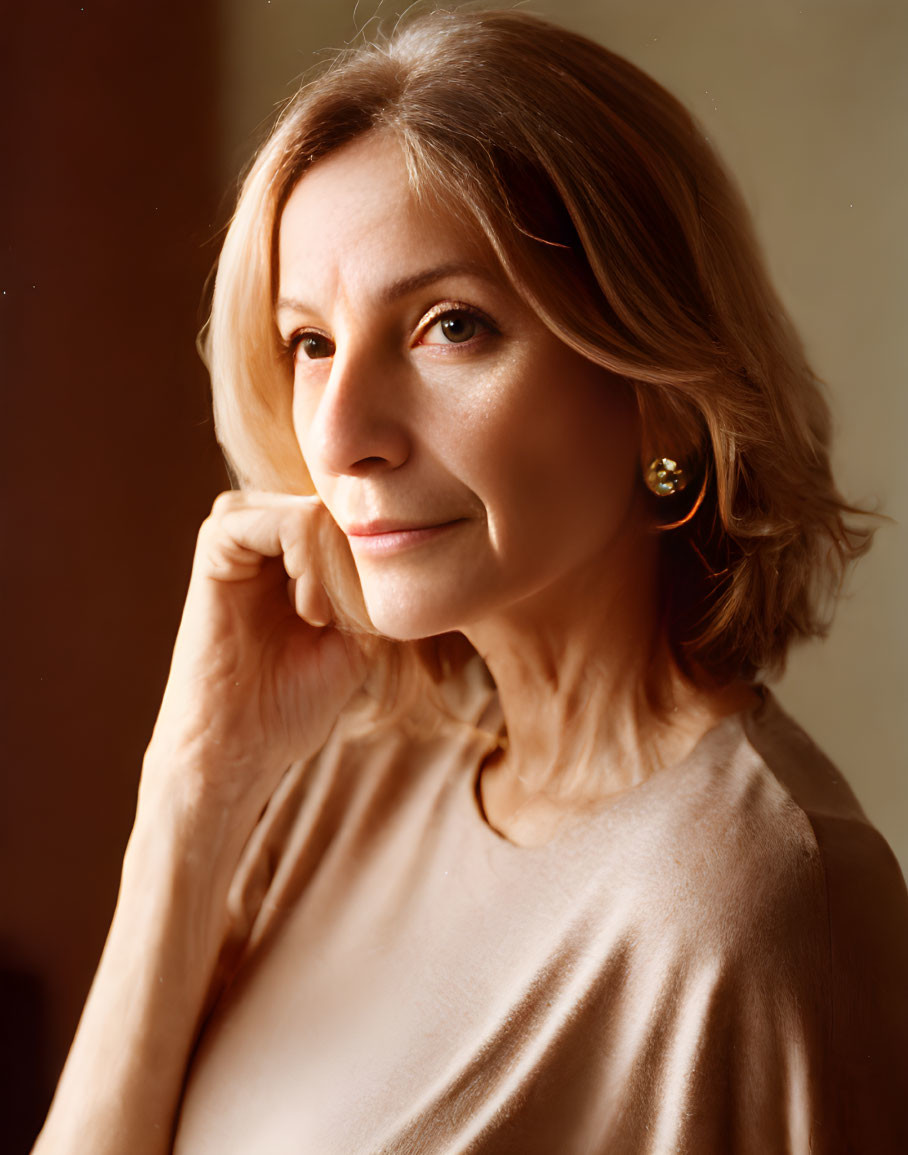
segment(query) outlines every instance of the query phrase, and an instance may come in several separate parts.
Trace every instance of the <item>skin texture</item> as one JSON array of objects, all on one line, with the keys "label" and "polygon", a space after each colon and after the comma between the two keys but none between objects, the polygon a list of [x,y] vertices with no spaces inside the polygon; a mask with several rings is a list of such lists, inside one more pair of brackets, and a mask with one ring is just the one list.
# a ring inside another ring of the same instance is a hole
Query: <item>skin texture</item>
[{"label": "skin texture", "polygon": [[[520,841],[543,841],[566,813],[638,783],[658,765],[674,763],[723,714],[740,706],[745,690],[706,695],[683,682],[657,633],[657,538],[648,520],[640,479],[641,428],[630,385],[572,351],[543,324],[505,277],[485,242],[442,206],[417,200],[410,189],[403,152],[392,135],[371,133],[319,163],[292,191],[280,222],[278,324],[294,365],[294,419],[301,450],[318,493],[342,530],[382,518],[409,525],[456,523],[433,537],[379,552],[373,538],[349,537],[369,614],[380,631],[400,639],[460,629],[485,658],[498,684],[510,741],[509,753],[483,774],[483,798],[489,818]],[[660,709],[653,709],[653,671],[658,671]]]}]

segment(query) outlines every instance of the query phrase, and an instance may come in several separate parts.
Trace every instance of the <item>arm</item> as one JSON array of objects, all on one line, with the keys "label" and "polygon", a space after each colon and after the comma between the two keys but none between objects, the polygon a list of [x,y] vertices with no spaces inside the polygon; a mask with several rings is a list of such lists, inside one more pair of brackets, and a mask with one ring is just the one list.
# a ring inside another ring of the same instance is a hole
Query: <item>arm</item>
[{"label": "arm", "polygon": [[[48,1118],[34,1151],[36,1155],[89,1151],[102,1155],[166,1153],[171,1149],[172,1130],[183,1079],[223,934],[227,891],[239,850],[225,832],[206,820],[177,836],[150,811],[138,816],[125,856],[117,906],[105,948]],[[199,871],[199,860],[206,859],[207,869]]]},{"label": "arm", "polygon": [[157,1155],[169,1152],[185,1075],[228,924],[228,892],[246,842],[288,764],[321,748],[339,712],[365,678],[366,662],[355,640],[332,627],[310,624],[329,620],[332,611],[319,580],[319,540],[336,528],[313,499],[233,494],[220,499],[202,528],[164,700],[143,765],[136,819],[124,860],[117,905],[105,948],[47,1120],[32,1155]]}]

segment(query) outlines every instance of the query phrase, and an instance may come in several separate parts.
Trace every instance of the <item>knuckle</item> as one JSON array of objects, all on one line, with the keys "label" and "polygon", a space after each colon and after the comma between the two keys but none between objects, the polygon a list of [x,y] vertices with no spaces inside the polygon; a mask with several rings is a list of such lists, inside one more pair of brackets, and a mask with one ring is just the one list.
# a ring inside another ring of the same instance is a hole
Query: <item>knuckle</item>
[{"label": "knuckle", "polygon": [[211,540],[217,533],[217,520],[213,513],[204,519],[200,525],[197,537],[198,544],[203,544]]},{"label": "knuckle", "polygon": [[220,493],[216,496],[213,503],[211,512],[213,516],[221,516],[245,504],[245,496],[238,491],[234,490],[227,490]]}]

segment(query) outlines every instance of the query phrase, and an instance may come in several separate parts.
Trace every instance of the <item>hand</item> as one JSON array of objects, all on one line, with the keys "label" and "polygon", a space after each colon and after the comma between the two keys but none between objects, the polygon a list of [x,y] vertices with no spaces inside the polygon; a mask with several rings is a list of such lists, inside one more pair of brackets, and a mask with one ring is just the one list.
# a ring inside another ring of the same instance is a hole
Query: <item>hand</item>
[{"label": "hand", "polygon": [[150,793],[185,806],[197,806],[202,798],[240,812],[236,818],[254,823],[289,763],[318,751],[340,712],[363,682],[369,665],[361,641],[351,630],[338,628],[337,615],[325,587],[326,578],[356,593],[360,618],[367,622],[356,571],[346,540],[319,499],[273,493],[232,491],[220,494],[199,533],[190,582],[163,701],[145,761],[140,799]]}]

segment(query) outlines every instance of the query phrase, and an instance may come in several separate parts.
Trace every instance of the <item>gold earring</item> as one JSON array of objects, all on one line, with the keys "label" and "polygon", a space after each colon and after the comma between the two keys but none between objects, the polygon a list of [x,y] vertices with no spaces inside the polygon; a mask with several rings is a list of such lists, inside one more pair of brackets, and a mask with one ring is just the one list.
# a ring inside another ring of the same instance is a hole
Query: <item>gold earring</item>
[{"label": "gold earring", "polygon": [[644,481],[650,491],[658,497],[670,496],[680,492],[685,489],[688,483],[687,474],[683,467],[674,460],[667,457],[660,457],[653,460],[644,472]]}]

